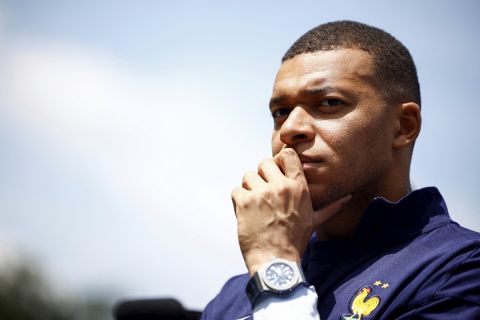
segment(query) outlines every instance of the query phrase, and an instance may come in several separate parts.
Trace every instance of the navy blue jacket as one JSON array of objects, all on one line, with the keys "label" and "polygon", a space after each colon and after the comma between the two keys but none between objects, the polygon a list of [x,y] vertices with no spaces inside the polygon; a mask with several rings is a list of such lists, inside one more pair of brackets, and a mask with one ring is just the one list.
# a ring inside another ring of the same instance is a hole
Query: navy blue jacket
[{"label": "navy blue jacket", "polygon": [[[432,187],[414,191],[396,204],[380,198],[374,200],[367,209],[354,236],[347,240],[324,241],[312,240],[302,260],[302,265],[308,281],[315,286],[318,296],[318,309],[322,320],[366,319],[463,319],[480,319],[480,234],[464,228],[450,219],[445,202],[436,188]],[[220,319],[237,320],[252,314],[251,306],[245,294],[245,287],[250,275],[245,274],[232,278],[226,283],[217,297],[208,304],[202,316],[204,320]]]}]

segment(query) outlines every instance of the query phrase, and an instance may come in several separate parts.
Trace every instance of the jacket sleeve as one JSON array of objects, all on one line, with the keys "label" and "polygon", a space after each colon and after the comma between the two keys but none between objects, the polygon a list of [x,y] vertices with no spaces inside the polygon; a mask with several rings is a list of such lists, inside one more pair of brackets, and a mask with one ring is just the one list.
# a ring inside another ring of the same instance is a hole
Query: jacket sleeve
[{"label": "jacket sleeve", "polygon": [[228,280],[222,288],[219,294],[211,301],[207,305],[201,316],[201,320],[224,320],[251,319],[252,311],[250,303],[245,293],[245,288],[249,278],[249,274],[239,275]]}]

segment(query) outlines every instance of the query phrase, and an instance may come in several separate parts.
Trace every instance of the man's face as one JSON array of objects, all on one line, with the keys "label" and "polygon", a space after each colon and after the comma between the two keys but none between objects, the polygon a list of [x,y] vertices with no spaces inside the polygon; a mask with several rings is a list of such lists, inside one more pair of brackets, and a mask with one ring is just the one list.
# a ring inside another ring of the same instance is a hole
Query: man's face
[{"label": "man's face", "polygon": [[391,175],[392,159],[392,142],[395,133],[394,108],[389,108],[375,85],[372,58],[367,52],[354,49],[339,49],[299,55],[282,63],[275,80],[270,106],[274,121],[274,128],[272,136],[272,154],[277,154],[284,146],[293,148],[299,155],[308,184],[314,208],[319,208],[347,194],[380,193]]}]

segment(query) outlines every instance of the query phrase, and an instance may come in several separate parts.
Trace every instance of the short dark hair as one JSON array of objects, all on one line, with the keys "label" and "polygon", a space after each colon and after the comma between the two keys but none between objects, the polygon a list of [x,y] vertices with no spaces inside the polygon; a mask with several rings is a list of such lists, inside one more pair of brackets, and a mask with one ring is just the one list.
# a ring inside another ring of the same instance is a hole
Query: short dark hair
[{"label": "short dark hair", "polygon": [[318,51],[327,51],[344,48],[359,49],[365,51],[371,55],[373,59],[375,77],[382,94],[386,101],[396,103],[412,101],[421,105],[420,87],[414,62],[407,48],[390,34],[378,28],[354,21],[336,21],[317,26],[300,37],[288,50],[282,58],[282,63],[300,54],[311,53]]}]

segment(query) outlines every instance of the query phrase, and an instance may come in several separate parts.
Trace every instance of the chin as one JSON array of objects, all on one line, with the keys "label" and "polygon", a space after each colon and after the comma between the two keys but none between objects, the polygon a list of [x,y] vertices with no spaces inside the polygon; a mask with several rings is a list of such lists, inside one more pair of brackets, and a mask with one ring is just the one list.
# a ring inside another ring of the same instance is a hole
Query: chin
[{"label": "chin", "polygon": [[325,206],[337,200],[349,192],[342,192],[341,186],[337,184],[329,185],[312,184],[308,184],[309,188],[310,195],[312,203],[312,207],[316,210]]}]

